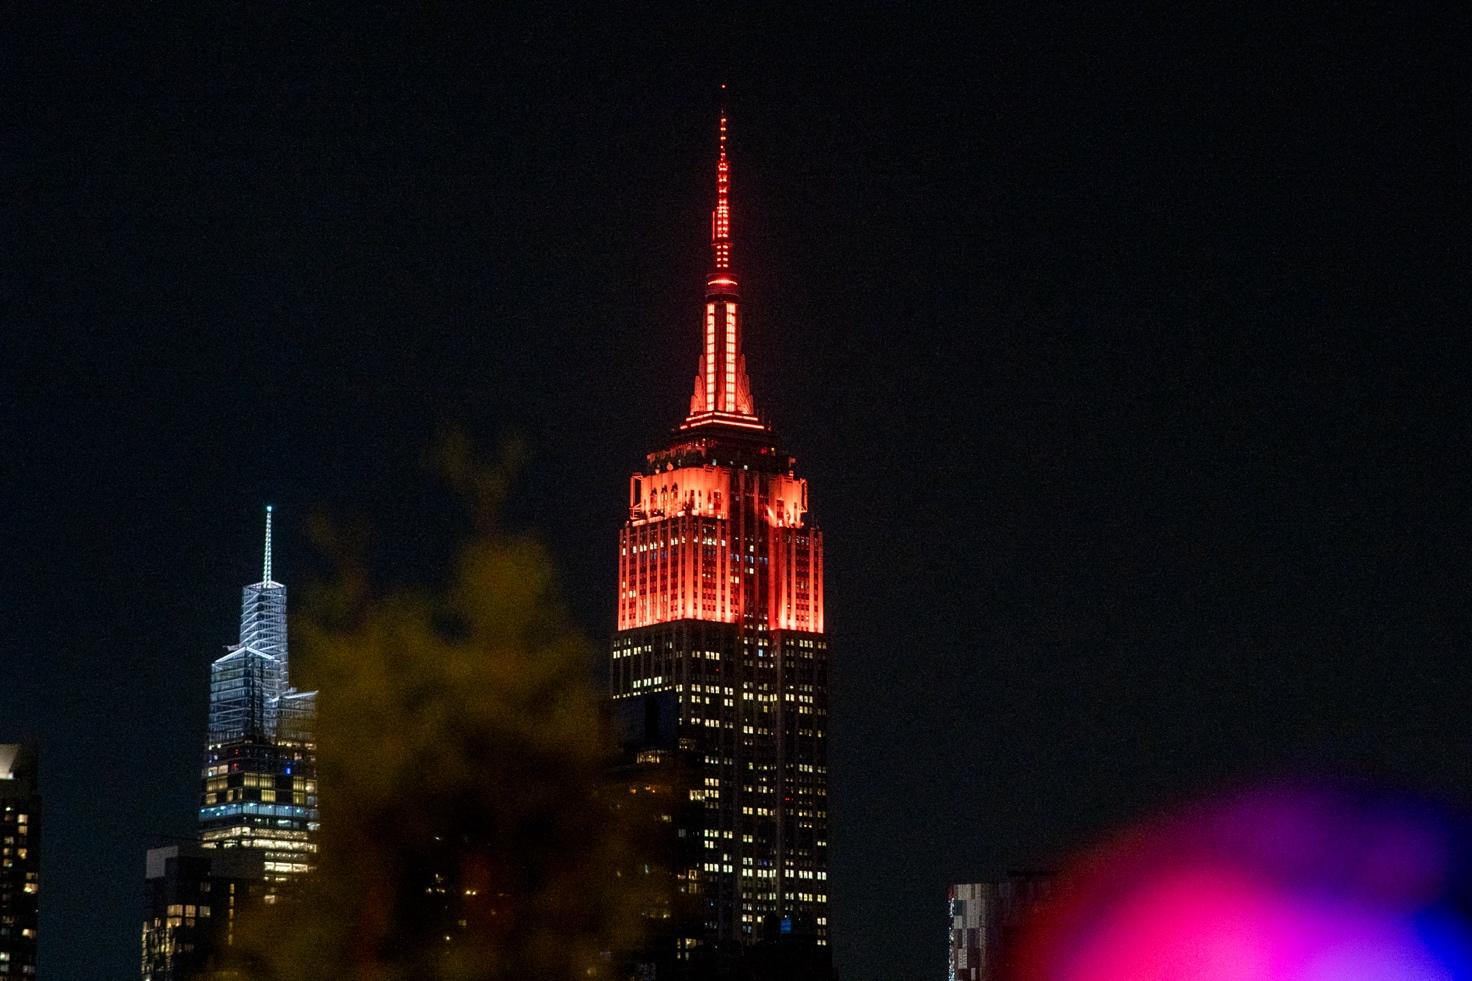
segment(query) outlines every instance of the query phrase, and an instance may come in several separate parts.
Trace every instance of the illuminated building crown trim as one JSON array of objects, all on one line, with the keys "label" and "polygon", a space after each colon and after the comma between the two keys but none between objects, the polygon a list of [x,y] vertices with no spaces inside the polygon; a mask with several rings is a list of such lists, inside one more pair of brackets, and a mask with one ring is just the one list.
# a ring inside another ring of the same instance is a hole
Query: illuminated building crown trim
[{"label": "illuminated building crown trim", "polygon": [[703,346],[688,415],[681,427],[685,429],[713,425],[759,430],[767,428],[756,413],[740,337],[738,284],[731,261],[730,165],[727,152],[728,118],[724,107],[720,111],[718,137],[719,149],[716,172],[716,206],[711,219],[712,268],[707,277],[703,332]]}]

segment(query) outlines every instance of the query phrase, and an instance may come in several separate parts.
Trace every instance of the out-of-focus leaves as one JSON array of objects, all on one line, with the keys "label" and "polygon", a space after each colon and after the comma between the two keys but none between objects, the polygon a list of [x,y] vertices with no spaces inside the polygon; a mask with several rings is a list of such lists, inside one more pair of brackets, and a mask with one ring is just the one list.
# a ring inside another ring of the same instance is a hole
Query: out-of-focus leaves
[{"label": "out-of-focus leaves", "polygon": [[263,981],[401,981],[582,978],[606,974],[628,942],[637,904],[617,871],[627,858],[623,826],[600,795],[606,747],[597,697],[588,683],[591,646],[573,626],[557,594],[553,562],[538,540],[503,529],[497,519],[512,464],[489,468],[477,462],[464,440],[442,441],[434,456],[437,469],[473,512],[475,535],[461,547],[447,585],[434,591],[375,591],[356,559],[362,536],[335,537],[339,574],[308,605],[301,635],[312,684],[319,688],[319,782],[322,818],[320,866],[294,901],[282,903],[242,929],[253,975]]}]

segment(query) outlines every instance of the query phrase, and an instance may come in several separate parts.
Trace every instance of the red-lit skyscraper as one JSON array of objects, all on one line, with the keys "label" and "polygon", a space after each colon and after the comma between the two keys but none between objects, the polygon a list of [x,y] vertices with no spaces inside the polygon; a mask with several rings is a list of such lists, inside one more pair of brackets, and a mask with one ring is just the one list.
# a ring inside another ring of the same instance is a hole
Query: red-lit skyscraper
[{"label": "red-lit skyscraper", "polygon": [[628,516],[619,541],[617,628],[612,647],[611,692],[625,729],[630,790],[663,790],[671,845],[666,869],[675,897],[668,938],[684,959],[700,948],[828,943],[827,648],[824,631],[823,539],[807,518],[808,488],[755,406],[742,349],[743,322],[733,258],[726,114],[720,114],[716,207],[712,217],[712,263],[701,313],[699,361],[688,414],[666,447],[652,453],[630,482]]}]

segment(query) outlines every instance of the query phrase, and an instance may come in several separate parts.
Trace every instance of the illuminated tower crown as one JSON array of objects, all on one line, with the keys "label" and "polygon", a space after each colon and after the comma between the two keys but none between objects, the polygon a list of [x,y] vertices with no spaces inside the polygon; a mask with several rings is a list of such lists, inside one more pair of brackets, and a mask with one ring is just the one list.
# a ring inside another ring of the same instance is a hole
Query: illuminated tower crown
[{"label": "illuminated tower crown", "polygon": [[280,662],[284,686],[289,670],[286,612],[287,596],[286,587],[272,578],[272,506],[268,505],[266,511],[265,543],[262,582],[244,587],[242,594],[242,607],[240,645],[247,646],[274,657]]},{"label": "illuminated tower crown", "polygon": [[[827,641],[824,631],[823,533],[809,520],[807,482],[754,407],[740,343],[738,284],[732,268],[730,185],[726,112],[720,115],[711,267],[706,280],[701,357],[688,415],[667,445],[645,456],[645,467],[630,476],[627,519],[620,533],[615,635],[611,647],[609,686],[625,764],[617,777],[631,795],[649,793],[662,809],[658,852],[638,861],[639,874],[659,883],[659,900],[646,914],[659,924],[650,943],[679,960],[710,944],[784,942],[784,950],[813,950],[827,943]],[[799,976],[824,977],[816,955]]]},{"label": "illuminated tower crown", "polygon": [[274,738],[280,698],[288,686],[287,599],[286,587],[272,578],[272,506],[266,507],[266,522],[263,577],[261,582],[243,587],[239,642],[213,664],[210,709],[210,741],[215,742],[244,738]]},{"label": "illuminated tower crown", "polygon": [[738,284],[731,266],[730,168],[727,152],[727,113],[722,107],[719,120],[719,154],[717,164],[716,205],[711,222],[712,267],[707,277],[703,349],[694,385],[689,414],[682,426],[686,429],[714,424],[760,429],[764,427],[755,410],[740,340]]}]

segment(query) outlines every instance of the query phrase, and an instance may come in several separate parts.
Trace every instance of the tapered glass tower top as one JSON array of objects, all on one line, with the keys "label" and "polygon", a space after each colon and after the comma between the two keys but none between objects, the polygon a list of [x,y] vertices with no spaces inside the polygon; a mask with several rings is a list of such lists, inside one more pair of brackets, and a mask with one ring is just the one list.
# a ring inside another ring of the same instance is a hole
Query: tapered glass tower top
[{"label": "tapered glass tower top", "polygon": [[289,686],[287,628],[287,587],[271,579],[271,532],[272,508],[267,506],[263,581],[243,587],[239,642],[212,665],[209,723],[209,739],[212,744],[235,739],[270,739],[275,737],[279,699]]}]

